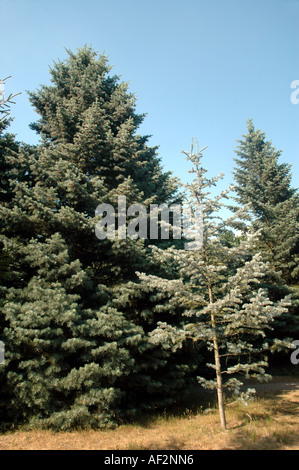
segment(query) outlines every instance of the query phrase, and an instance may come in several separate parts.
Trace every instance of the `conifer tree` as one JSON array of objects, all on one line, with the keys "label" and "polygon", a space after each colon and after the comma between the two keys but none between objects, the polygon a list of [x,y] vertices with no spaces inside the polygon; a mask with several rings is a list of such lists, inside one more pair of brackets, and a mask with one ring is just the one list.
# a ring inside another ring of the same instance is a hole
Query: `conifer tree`
[{"label": "conifer tree", "polygon": [[9,76],[3,79],[0,79],[0,123],[7,123],[9,119],[8,118],[10,114],[10,105],[16,103],[12,100],[21,93],[9,94],[8,97],[5,97],[5,82],[8,78],[12,78]]},{"label": "conifer tree", "polygon": [[239,143],[236,153],[234,177],[237,184],[235,188],[237,202],[242,205],[246,204],[249,208],[250,222],[254,230],[260,230],[261,234],[256,249],[261,252],[264,260],[269,262],[273,271],[273,277],[266,280],[271,290],[271,297],[275,299],[281,298],[287,292],[292,293],[293,303],[293,308],[277,322],[276,333],[282,335],[291,333],[295,336],[299,328],[298,316],[299,294],[298,288],[299,280],[299,200],[298,191],[292,187],[292,180],[291,165],[279,162],[282,152],[275,149],[271,142],[266,140],[266,134],[254,128],[253,122],[249,120],[247,124],[248,132]]},{"label": "conifer tree", "polygon": [[[30,94],[30,99],[41,119],[31,126],[39,133],[42,142],[35,148],[22,146],[5,154],[6,175],[10,193],[1,206],[1,242],[7,255],[12,259],[11,276],[3,283],[4,305],[2,309],[1,334],[6,347],[5,363],[0,372],[1,392],[0,408],[7,423],[34,423],[58,429],[70,429],[77,426],[109,426],[125,416],[135,414],[139,410],[169,403],[184,387],[184,377],[189,373],[188,363],[172,343],[165,345],[163,336],[159,336],[160,311],[146,308],[147,302],[154,307],[155,302],[146,286],[140,285],[135,270],[149,271],[153,266],[146,240],[125,238],[99,240],[95,234],[97,220],[96,211],[99,204],[107,203],[117,208],[118,195],[126,196],[128,205],[139,202],[147,207],[151,202],[164,203],[175,201],[177,196],[177,184],[169,174],[163,172],[156,149],[147,145],[148,137],[138,135],[137,130],[143,118],[135,112],[135,97],[128,92],[128,86],[112,75],[106,58],[85,47],[75,54],[69,51],[67,61],[56,63],[51,70],[52,84]],[[178,322],[178,310],[168,313],[174,322]],[[167,393],[172,380],[172,394]]]},{"label": "conifer tree", "polygon": [[[4,79],[0,80],[1,93],[0,96],[0,203],[5,200],[9,199],[9,181],[7,176],[8,166],[5,157],[10,151],[17,151],[19,144],[15,142],[15,136],[6,132],[5,132],[11,121],[9,117],[10,113],[10,105],[14,103],[13,98],[20,94],[20,93],[13,94],[11,92],[7,98],[5,96],[5,81],[11,77],[7,77]],[[7,278],[9,274],[9,259],[6,254],[3,253],[3,246],[0,246],[0,282]]]},{"label": "conifer tree", "polygon": [[242,205],[249,205],[252,218],[252,222],[255,229],[261,229],[261,248],[275,271],[279,273],[284,281],[288,284],[297,284],[299,273],[299,199],[298,192],[292,186],[292,181],[291,165],[279,162],[282,152],[275,149],[270,142],[266,140],[266,135],[260,130],[255,130],[253,123],[250,119],[248,123],[248,134],[244,136],[236,150],[237,155],[234,176],[236,183],[237,201]]},{"label": "conifer tree", "polygon": [[[202,166],[202,151],[193,152],[193,147],[190,153],[186,153],[188,159],[192,164],[191,172],[196,174],[194,181],[187,185],[189,201],[195,215],[199,210],[200,218],[201,241],[198,236],[192,249],[186,250],[169,249],[165,252],[156,247],[154,251],[161,262],[175,260],[180,277],[176,279],[162,279],[157,276],[139,275],[154,291],[168,292],[171,306],[180,305],[189,321],[183,328],[184,334],[191,337],[197,342],[206,346],[211,355],[207,366],[214,369],[215,379],[207,374],[197,379],[203,386],[217,390],[221,427],[226,428],[226,421],[224,403],[224,390],[228,389],[240,394],[242,382],[240,376],[254,376],[261,379],[266,377],[267,356],[270,346],[267,341],[267,333],[275,317],[286,311],[289,305],[289,297],[275,303],[269,299],[267,291],[261,287],[261,281],[269,269],[258,254],[254,253],[254,241],[259,234],[253,234],[249,237],[242,237],[237,244],[223,243],[223,230],[236,227],[239,212],[224,222],[219,215],[219,211],[223,205],[223,198],[228,198],[229,189],[212,198],[209,191],[221,176],[210,179],[206,177],[206,171]],[[275,340],[271,346],[272,350],[290,346],[290,342]]]}]

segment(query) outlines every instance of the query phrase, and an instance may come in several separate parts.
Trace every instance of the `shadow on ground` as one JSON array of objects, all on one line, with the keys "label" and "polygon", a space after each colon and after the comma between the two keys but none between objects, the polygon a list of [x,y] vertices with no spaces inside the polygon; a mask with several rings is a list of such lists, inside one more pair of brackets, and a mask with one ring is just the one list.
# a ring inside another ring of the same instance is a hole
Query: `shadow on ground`
[{"label": "shadow on ground", "polygon": [[[261,398],[268,397],[271,393],[271,408],[260,413],[256,412],[251,414],[251,423],[245,427],[240,427],[239,430],[232,435],[229,441],[228,447],[238,450],[246,449],[259,450],[281,450],[287,448],[299,449],[299,397],[298,393],[294,394],[291,398],[287,398],[285,394],[287,390],[299,390],[299,381],[285,388],[285,384],[277,384],[274,390],[269,387],[261,388],[257,392],[257,396]],[[269,435],[265,436],[258,436],[257,429],[262,427],[268,419],[273,424],[270,428]],[[276,423],[280,423],[280,430],[275,429]],[[278,390],[282,385],[283,389]],[[285,425],[282,430],[281,425]]]}]

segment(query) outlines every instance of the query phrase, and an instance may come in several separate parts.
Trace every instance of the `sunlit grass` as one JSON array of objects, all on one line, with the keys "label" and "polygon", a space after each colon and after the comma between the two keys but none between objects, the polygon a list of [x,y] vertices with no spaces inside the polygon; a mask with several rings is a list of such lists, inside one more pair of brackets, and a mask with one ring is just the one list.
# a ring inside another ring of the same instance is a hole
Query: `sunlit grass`
[{"label": "sunlit grass", "polygon": [[216,449],[269,450],[284,449],[299,450],[299,381],[293,390],[269,392],[263,395],[259,394],[257,399],[246,406],[236,402],[227,405],[226,410],[228,427],[226,431],[222,430],[219,424],[218,411],[214,403],[207,407],[186,408],[177,412],[165,412],[153,417],[144,417],[131,424],[124,424],[114,430],[100,431],[93,430],[88,431],[64,432],[56,433],[48,431],[17,431],[0,435],[0,449],[71,449],[134,450],[197,450],[204,449],[209,450]]}]

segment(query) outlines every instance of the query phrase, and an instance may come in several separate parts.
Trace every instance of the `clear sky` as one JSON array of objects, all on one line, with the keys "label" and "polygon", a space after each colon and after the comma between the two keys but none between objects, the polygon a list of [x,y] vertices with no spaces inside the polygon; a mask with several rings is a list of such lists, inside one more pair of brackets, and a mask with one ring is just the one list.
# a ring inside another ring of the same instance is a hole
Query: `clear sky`
[{"label": "clear sky", "polygon": [[35,91],[39,86],[50,82],[49,68],[57,59],[64,60],[67,56],[65,48],[74,51],[86,44],[107,55],[113,68],[111,73],[120,75],[122,81],[129,81],[129,91],[137,94],[137,112],[148,114],[138,132],[151,135],[149,144],[158,146],[164,169],[170,170],[185,181],[188,176],[186,163],[181,151],[190,149],[191,139],[196,136],[201,147],[208,145],[204,164],[211,176],[223,171],[226,175],[222,184],[224,188],[231,182],[237,139],[247,132],[246,121],[251,117],[256,128],[262,129],[276,148],[284,150],[280,162],[293,163],[293,185],[299,188],[299,104],[291,103],[291,83],[299,78],[299,0],[50,0],[0,0],[1,61],[0,76],[12,75],[6,86],[7,92],[21,92],[12,108],[13,123],[9,131],[16,133],[19,140],[29,143],[38,143],[38,136],[27,126],[38,118],[29,102],[26,90]]}]

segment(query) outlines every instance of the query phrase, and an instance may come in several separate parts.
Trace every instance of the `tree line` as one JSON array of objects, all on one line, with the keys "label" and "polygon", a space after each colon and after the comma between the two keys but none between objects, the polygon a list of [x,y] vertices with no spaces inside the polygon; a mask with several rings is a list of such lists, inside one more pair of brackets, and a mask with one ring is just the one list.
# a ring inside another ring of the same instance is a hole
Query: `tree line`
[{"label": "tree line", "polygon": [[[193,146],[185,153],[195,179],[183,187],[177,178],[163,169],[157,148],[149,145],[149,136],[137,134],[144,117],[136,112],[136,97],[128,91],[128,85],[112,74],[107,57],[85,47],[75,52],[69,51],[66,61],[57,61],[50,70],[51,84],[29,93],[29,99],[39,118],[31,127],[40,137],[39,145],[30,145],[18,141],[8,130],[10,119],[6,114],[0,125],[0,203],[1,295],[0,338],[5,345],[5,362],[0,367],[0,403],[1,425],[4,429],[23,424],[63,430],[88,427],[104,428],[113,426],[147,412],[165,408],[177,402],[195,382],[217,391],[221,425],[225,427],[225,390],[243,395],[242,379],[252,376],[266,379],[269,361],[286,359],[291,342],[298,334],[299,265],[298,208],[298,191],[292,187],[290,165],[278,162],[281,155],[249,119],[246,132],[235,151],[234,186],[215,195],[211,193],[220,177],[208,178],[204,163],[204,150]],[[191,207],[201,209],[202,246],[195,250],[185,250],[183,240],[117,238],[100,240],[95,236],[98,204],[110,204],[116,208],[119,195],[125,196],[128,204],[140,204],[149,208],[151,204],[178,204],[186,200]],[[231,212],[226,220],[220,215],[223,205]]]}]

